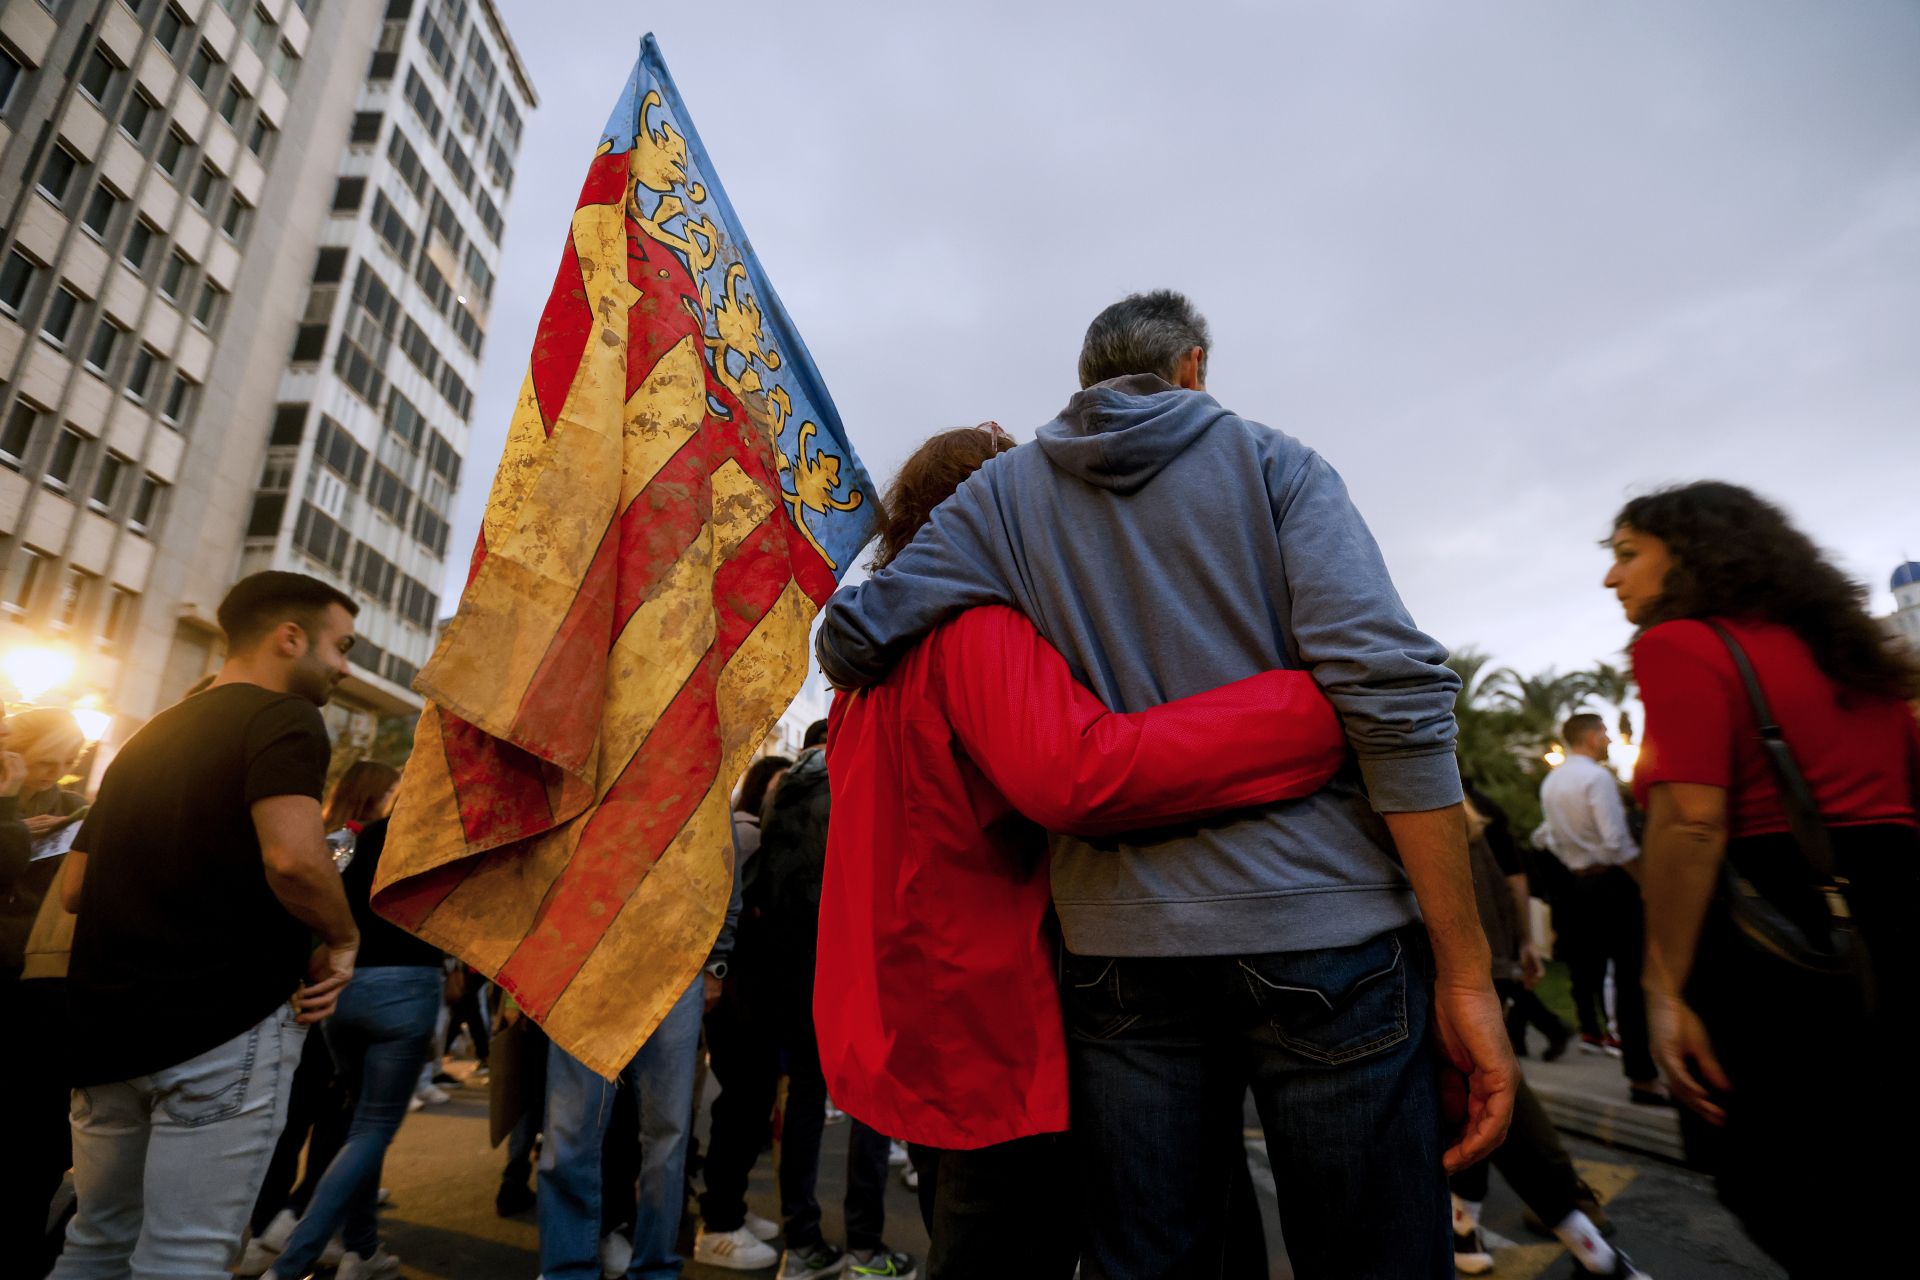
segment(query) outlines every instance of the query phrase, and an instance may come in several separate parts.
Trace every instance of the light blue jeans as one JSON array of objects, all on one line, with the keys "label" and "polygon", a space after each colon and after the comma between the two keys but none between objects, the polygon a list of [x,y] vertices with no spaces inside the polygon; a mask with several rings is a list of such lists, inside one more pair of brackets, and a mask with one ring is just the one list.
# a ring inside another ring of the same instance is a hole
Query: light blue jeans
[{"label": "light blue jeans", "polygon": [[184,1063],[129,1080],[74,1089],[70,1112],[78,1209],[50,1280],[225,1280],[286,1116],[292,1078],[307,1033],[284,1004],[248,1031]]},{"label": "light blue jeans", "polygon": [[[680,1274],[683,1259],[674,1251],[685,1200],[684,1171],[693,1117],[693,1099],[704,991],[701,975],[697,977],[619,1076],[637,1094],[642,1152],[632,1258],[626,1280],[667,1280]],[[602,1196],[601,1155],[617,1089],[555,1044],[549,1049],[546,1130],[540,1163],[537,1210],[543,1280],[598,1280]]]},{"label": "light blue jeans", "polygon": [[357,1102],[345,1141],[317,1185],[307,1210],[273,1267],[276,1276],[303,1277],[310,1271],[336,1229],[341,1229],[347,1249],[367,1258],[378,1248],[377,1193],[384,1156],[406,1114],[422,1062],[428,1054],[444,986],[439,966],[382,966],[357,970],[324,1028],[342,1083]]}]

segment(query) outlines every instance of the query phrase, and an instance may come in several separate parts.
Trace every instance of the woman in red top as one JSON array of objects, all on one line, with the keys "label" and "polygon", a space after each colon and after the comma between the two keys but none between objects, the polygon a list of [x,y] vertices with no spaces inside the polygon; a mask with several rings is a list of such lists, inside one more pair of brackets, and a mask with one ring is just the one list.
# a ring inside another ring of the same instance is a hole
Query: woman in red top
[{"label": "woman in red top", "polygon": [[[835,699],[827,759],[834,793],[821,909],[815,1015],[824,1072],[836,1103],[877,1129],[938,1153],[929,1271],[937,1279],[1005,1272],[1008,1242],[1032,1243],[1018,1265],[1023,1274],[1069,1276],[1079,1250],[1060,1210],[1069,1177],[1057,1140],[1069,1121],[1066,1040],[1058,995],[1044,830],[1096,835],[1133,830],[1310,793],[1325,784],[1345,759],[1346,743],[1335,714],[1308,674],[1278,670],[1138,714],[1113,714],[1072,677],[1064,660],[1021,614],[999,606],[970,610],[933,631],[875,688]],[[934,436],[904,465],[889,494],[878,564],[887,563],[974,468],[1013,443],[992,424]]]},{"label": "woman in red top", "polygon": [[[1913,1032],[1917,975],[1909,933],[1920,886],[1920,827],[1915,816],[1920,737],[1908,700],[1920,695],[1920,673],[1863,610],[1863,594],[1770,504],[1738,486],[1708,482],[1658,492],[1629,502],[1616,518],[1608,585],[1639,629],[1632,653],[1647,719],[1634,785],[1650,813],[1645,841],[1649,1013],[1655,1053],[1688,1115],[1688,1148],[1718,1173],[1720,1194],[1753,1236],[1797,1277],[1883,1274],[1912,1180],[1887,1173],[1888,1159],[1908,1168],[1919,1133],[1913,1084],[1895,1075],[1892,1039]],[[1818,923],[1827,919],[1761,746],[1758,721],[1730,651],[1708,622],[1723,626],[1746,652],[1831,836],[1850,912],[1872,958],[1878,1008],[1867,1009],[1854,978],[1811,973],[1743,941],[1719,884],[1724,858],[1768,901]],[[1898,1251],[1911,1270],[1911,1245]]]}]

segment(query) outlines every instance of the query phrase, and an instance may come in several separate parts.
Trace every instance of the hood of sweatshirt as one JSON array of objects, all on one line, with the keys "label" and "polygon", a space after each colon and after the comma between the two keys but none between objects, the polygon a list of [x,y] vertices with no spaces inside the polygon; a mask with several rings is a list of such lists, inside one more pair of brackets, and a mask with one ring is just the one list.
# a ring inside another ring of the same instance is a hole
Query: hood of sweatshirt
[{"label": "hood of sweatshirt", "polygon": [[1053,465],[1097,487],[1125,495],[1141,489],[1219,419],[1231,416],[1209,394],[1177,388],[1156,375],[1142,374],[1109,380],[1077,393],[1057,418],[1036,432],[1037,444]]}]

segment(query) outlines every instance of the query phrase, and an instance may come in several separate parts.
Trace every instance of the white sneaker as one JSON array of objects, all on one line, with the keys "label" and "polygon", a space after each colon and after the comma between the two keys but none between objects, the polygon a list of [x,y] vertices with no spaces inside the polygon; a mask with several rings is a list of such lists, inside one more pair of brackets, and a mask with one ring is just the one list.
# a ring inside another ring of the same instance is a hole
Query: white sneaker
[{"label": "white sneaker", "polygon": [[910,1164],[910,1157],[905,1145],[898,1141],[891,1141],[888,1158],[888,1164],[893,1167],[902,1167]]},{"label": "white sneaker", "polygon": [[451,1095],[439,1087],[430,1083],[416,1092],[415,1098],[426,1104],[438,1105],[451,1101]]},{"label": "white sneaker", "polygon": [[401,1267],[401,1261],[380,1245],[371,1256],[363,1257],[349,1250],[342,1255],[335,1280],[377,1280],[398,1275]]},{"label": "white sneaker", "polygon": [[608,1234],[600,1241],[599,1258],[603,1280],[620,1280],[625,1276],[632,1259],[633,1247],[627,1237],[616,1231]]},{"label": "white sneaker", "polygon": [[749,1224],[725,1233],[713,1233],[702,1229],[696,1236],[692,1258],[697,1262],[732,1270],[758,1270],[774,1265],[780,1258],[780,1254],[753,1231]]},{"label": "white sneaker", "polygon": [[745,1214],[744,1227],[757,1241],[770,1241],[779,1235],[781,1229],[778,1223],[759,1216],[749,1211]]},{"label": "white sneaker", "polygon": [[910,1166],[901,1170],[900,1174],[901,1182],[907,1189],[917,1191],[920,1185],[920,1174],[918,1169]]},{"label": "white sneaker", "polygon": [[341,1264],[347,1256],[342,1235],[337,1231],[323,1249],[315,1265],[322,1268],[335,1267]]},{"label": "white sneaker", "polygon": [[289,1209],[281,1209],[256,1239],[276,1253],[284,1250],[298,1224],[298,1217]]}]

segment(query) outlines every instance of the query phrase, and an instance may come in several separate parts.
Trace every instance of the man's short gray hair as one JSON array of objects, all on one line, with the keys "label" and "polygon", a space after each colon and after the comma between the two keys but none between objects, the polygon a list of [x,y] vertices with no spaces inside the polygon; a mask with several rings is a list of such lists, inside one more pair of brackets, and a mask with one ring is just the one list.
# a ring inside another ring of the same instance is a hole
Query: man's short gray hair
[{"label": "man's short gray hair", "polygon": [[1082,388],[1120,376],[1152,373],[1172,382],[1180,359],[1196,346],[1202,349],[1203,373],[1205,354],[1210,348],[1210,336],[1205,319],[1185,296],[1169,289],[1134,294],[1105,308],[1088,327],[1077,368]]}]

